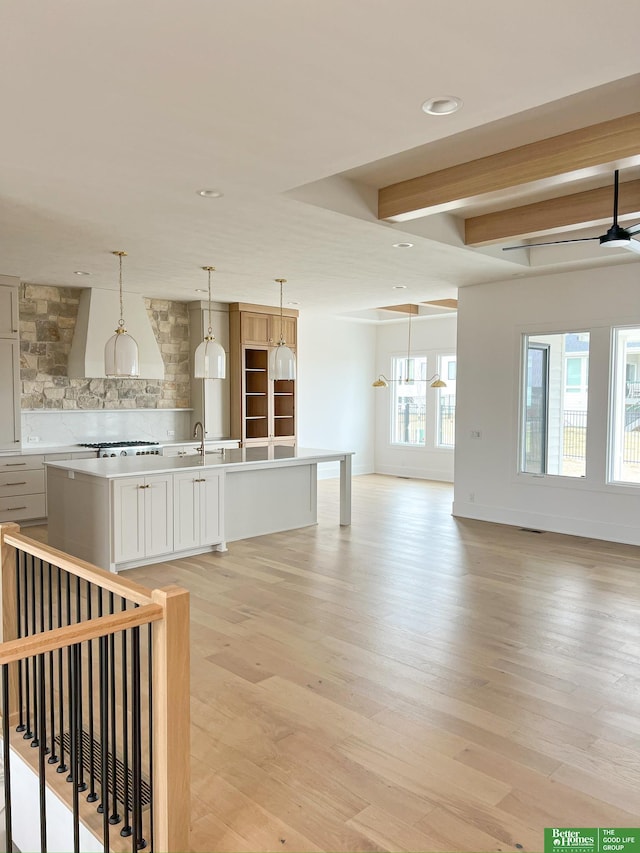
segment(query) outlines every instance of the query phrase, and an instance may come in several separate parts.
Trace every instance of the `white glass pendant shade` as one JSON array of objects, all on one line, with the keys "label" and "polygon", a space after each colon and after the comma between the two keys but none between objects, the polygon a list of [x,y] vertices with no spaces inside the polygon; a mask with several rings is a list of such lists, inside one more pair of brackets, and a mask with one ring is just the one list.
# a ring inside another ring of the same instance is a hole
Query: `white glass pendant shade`
[{"label": "white glass pendant shade", "polygon": [[211,320],[212,305],[211,296],[211,274],[216,268],[212,266],[203,266],[202,269],[208,273],[208,331],[203,340],[196,349],[194,356],[194,377],[205,379],[226,379],[226,354],[224,349],[213,334]]},{"label": "white glass pendant shade", "polygon": [[224,379],[226,376],[226,354],[224,349],[220,343],[212,337],[207,336],[199,345],[195,351],[194,362],[194,377],[206,379]]},{"label": "white glass pendant shade", "polygon": [[118,327],[115,333],[107,342],[105,346],[105,376],[120,377],[134,377],[139,375],[138,345],[133,337],[129,335],[123,327]]},{"label": "white glass pendant shade", "polygon": [[295,356],[292,350],[283,342],[272,348],[269,354],[269,379],[276,380],[296,380],[296,365]]},{"label": "white glass pendant shade", "polygon": [[122,269],[123,257],[128,254],[124,251],[115,251],[111,253],[119,258],[119,294],[120,316],[114,335],[106,342],[104,351],[105,375],[111,377],[139,377],[139,363],[138,346],[136,340],[131,336],[127,332],[123,315],[123,282]]}]

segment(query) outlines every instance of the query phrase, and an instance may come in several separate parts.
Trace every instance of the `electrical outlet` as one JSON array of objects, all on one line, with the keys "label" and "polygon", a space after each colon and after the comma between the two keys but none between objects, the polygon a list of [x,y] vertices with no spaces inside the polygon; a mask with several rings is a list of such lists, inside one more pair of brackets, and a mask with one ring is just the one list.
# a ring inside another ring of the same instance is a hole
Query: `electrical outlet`
[{"label": "electrical outlet", "polygon": [[175,438],[175,431],[173,430],[167,430],[167,438]]},{"label": "electrical outlet", "polygon": [[469,495],[469,502],[472,502],[472,504],[475,500],[475,494],[474,492],[470,492]]},{"label": "electrical outlet", "polygon": [[31,443],[38,443],[40,440],[40,438],[41,437],[32,435],[28,437],[28,442]]},{"label": "electrical outlet", "polygon": [[471,439],[480,439],[481,437],[481,431],[479,430],[471,430],[470,435]]}]

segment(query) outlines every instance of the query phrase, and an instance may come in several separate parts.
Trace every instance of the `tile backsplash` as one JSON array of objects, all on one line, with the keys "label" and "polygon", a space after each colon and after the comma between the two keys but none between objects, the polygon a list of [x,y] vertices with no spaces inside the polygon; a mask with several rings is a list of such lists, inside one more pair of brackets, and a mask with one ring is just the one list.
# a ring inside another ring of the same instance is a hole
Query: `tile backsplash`
[{"label": "tile backsplash", "polygon": [[[62,411],[93,410],[188,409],[190,404],[189,314],[187,303],[156,299],[145,299],[145,306],[164,361],[166,379],[162,380],[130,379],[70,379],[67,374],[68,358],[76,322],[80,293],[80,289],[26,284],[23,288],[19,306],[21,353],[21,404],[23,410],[58,410]],[[23,427],[30,425],[23,413]]]}]

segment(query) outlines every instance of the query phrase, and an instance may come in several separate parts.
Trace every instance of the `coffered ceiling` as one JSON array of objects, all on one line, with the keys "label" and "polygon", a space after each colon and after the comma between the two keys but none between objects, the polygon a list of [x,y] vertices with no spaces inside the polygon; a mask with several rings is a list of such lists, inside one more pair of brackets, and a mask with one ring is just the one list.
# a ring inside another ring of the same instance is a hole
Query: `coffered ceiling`
[{"label": "coffered ceiling", "polygon": [[[215,264],[214,298],[224,301],[277,303],[276,277],[287,277],[286,300],[300,302],[300,309],[352,314],[384,305],[453,298],[460,286],[585,266],[640,262],[640,256],[592,243],[502,252],[502,246],[539,233],[590,235],[603,232],[614,167],[621,169],[621,198],[630,221],[640,221],[640,132],[631,118],[623,147],[604,132],[593,145],[601,152],[586,162],[579,144],[580,130],[640,113],[640,63],[634,27],[616,27],[615,39],[603,32],[601,4],[588,0],[539,0],[534,5],[498,0],[447,5],[431,0],[117,0],[89,3],[84,0],[5,0],[0,15],[2,134],[0,138],[0,272],[34,283],[112,288],[118,286],[112,249],[126,248],[125,288],[149,295],[182,299],[200,298],[195,289],[207,286],[202,264]],[[460,168],[464,165],[565,134],[577,144],[563,147],[561,167],[547,175],[490,182],[500,171],[495,158],[445,202],[413,205],[408,221],[392,220],[378,204],[388,186]],[[454,93],[463,99],[463,109],[451,116],[426,116],[419,107],[428,97]],[[218,189],[220,198],[201,198],[199,189]],[[523,208],[538,205],[536,225]],[[579,196],[571,202],[551,202],[559,196]]]}]

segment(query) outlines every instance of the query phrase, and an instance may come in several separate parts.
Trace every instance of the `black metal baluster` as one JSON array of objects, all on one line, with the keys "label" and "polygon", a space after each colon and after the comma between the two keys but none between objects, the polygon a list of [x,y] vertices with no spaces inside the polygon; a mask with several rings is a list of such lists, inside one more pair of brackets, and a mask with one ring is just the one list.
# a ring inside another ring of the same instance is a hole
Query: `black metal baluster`
[{"label": "black metal baluster", "polygon": [[78,674],[80,663],[80,644],[76,644],[71,648],[70,680],[71,703],[70,708],[70,764],[71,770],[70,775],[72,783],[72,802],[74,845],[74,853],[79,853],[80,849],[79,834],[79,701],[79,685]]},{"label": "black metal baluster", "polygon": [[[109,707],[108,696],[108,637],[99,637],[100,697],[101,756],[101,796],[102,802],[98,808],[103,814],[103,839],[104,853],[109,853],[109,822],[108,818],[109,806],[108,777],[108,734],[109,728],[108,711]],[[99,602],[99,610],[102,611],[102,591],[100,591]]]},{"label": "black metal baluster", "polygon": [[[120,832],[121,836],[127,837],[132,834],[132,828],[129,822],[130,806],[129,754],[128,709],[128,657],[127,653],[128,631],[122,631],[122,716],[122,747],[124,771],[124,794],[123,798],[124,810],[124,825]],[[122,610],[127,610],[127,600],[121,597]]]},{"label": "black metal baluster", "polygon": [[[76,675],[77,681],[77,694],[76,699],[78,707],[78,726],[79,730],[78,753],[78,758],[79,774],[77,778],[78,782],[78,790],[84,792],[88,786],[84,779],[84,752],[83,737],[84,733],[83,726],[83,683],[81,657],[79,657],[78,666]],[[76,580],[76,623],[82,622],[81,589],[81,579],[77,575]],[[81,648],[79,645],[78,653],[80,656]]]},{"label": "black metal baluster", "polygon": [[[64,692],[63,685],[64,681],[63,662],[63,652],[61,648],[58,651],[58,701],[60,760],[59,766],[55,769],[57,773],[63,773],[67,772],[68,768],[65,762],[64,729]],[[57,578],[57,627],[62,627],[63,622],[62,599],[62,569],[58,567]]]},{"label": "black metal baluster", "polygon": [[147,845],[142,835],[141,781],[141,724],[140,689],[140,628],[135,626],[132,630],[132,741],[133,785],[133,801],[132,805],[133,819],[133,831],[132,852],[143,848]]},{"label": "black metal baluster", "polygon": [[4,794],[5,816],[6,847],[8,851],[13,850],[12,831],[11,794],[11,760],[9,726],[10,709],[9,704],[9,665],[5,663],[2,667],[2,716],[3,750]]},{"label": "black metal baluster", "polygon": [[[21,603],[23,594],[22,590],[21,577],[22,573],[21,566],[21,561],[24,561],[24,553],[16,549],[16,613],[17,637],[22,639],[23,635]],[[19,720],[16,732],[24,732],[26,728],[24,720],[24,702],[23,681],[24,677],[23,668],[23,660],[17,662],[18,683]]]},{"label": "black metal baluster", "polygon": [[[24,739],[30,739],[34,736],[31,730],[31,684],[29,662],[25,659],[25,705],[26,713],[25,730],[23,736]],[[29,577],[27,556],[25,553],[24,566],[24,606],[23,610],[24,616],[24,637],[29,636]]]},{"label": "black metal baluster", "polygon": [[45,655],[40,653],[37,657],[37,675],[38,701],[37,705],[39,718],[38,723],[39,743],[38,766],[39,788],[40,826],[40,845],[41,853],[47,853],[46,793],[47,789],[45,776],[46,734],[45,681]]},{"label": "black metal baluster", "polygon": [[[31,657],[32,667],[33,684],[32,688],[33,708],[33,738],[31,742],[31,747],[36,749],[39,745],[39,722],[38,703],[39,695],[37,671],[37,660],[35,656]],[[35,558],[32,554],[31,559],[32,591],[31,600],[31,634],[37,634],[36,611],[36,600],[37,596],[36,583],[36,573]]]},{"label": "black metal baluster", "polygon": [[155,851],[154,832],[154,800],[153,796],[154,784],[154,763],[153,759],[154,751],[153,703],[153,623],[148,623],[148,723],[149,729],[148,733],[149,753],[149,774],[150,796],[149,821],[150,850]]},{"label": "black metal baluster", "polygon": [[[72,746],[72,735],[74,724],[74,700],[72,680],[72,647],[67,645],[67,694],[69,729],[69,734],[70,738],[69,749],[70,760],[69,765],[69,772],[66,778],[66,782],[73,782],[74,774],[74,758]],[[71,607],[71,575],[67,571],[66,576],[66,589],[65,593],[66,605],[66,625],[70,626],[72,614]]]},{"label": "black metal baluster", "polygon": [[[46,743],[46,707],[43,700],[46,696],[46,671],[44,666],[45,660],[43,654],[42,659],[42,666],[39,670],[38,691],[38,721],[39,743],[43,743],[44,751],[47,755],[50,751]],[[45,608],[44,569],[44,561],[39,559],[39,632],[42,634],[45,630]],[[41,722],[43,718],[45,722],[44,726]],[[39,683],[42,679],[42,685]]]},{"label": "black metal baluster", "polygon": [[[58,762],[58,757],[56,753],[55,734],[55,710],[54,687],[54,651],[48,653],[49,675],[49,702],[50,724],[50,754],[48,760],[48,764],[54,764]],[[53,628],[53,599],[52,566],[50,562],[48,565],[48,629],[50,632]]]},{"label": "black metal baluster", "polygon": [[[116,795],[117,771],[116,763],[117,749],[117,729],[116,706],[116,685],[115,662],[115,635],[112,633],[109,638],[110,650],[110,697],[111,707],[110,712],[111,734],[111,750],[112,758],[111,771],[113,812],[109,818],[109,822],[114,825],[120,822],[121,818],[117,810],[117,799]],[[111,591],[109,594],[109,614],[114,615],[114,595]]]},{"label": "black metal baluster", "polygon": [[[94,695],[93,688],[94,684],[93,673],[93,640],[88,641],[88,694],[89,716],[89,777],[90,791],[87,797],[87,802],[95,802],[98,798],[95,788],[95,758],[94,735]],[[87,617],[90,621],[92,617],[92,607],[93,585],[90,583],[87,584]]]}]

